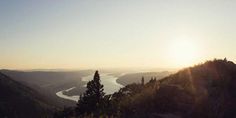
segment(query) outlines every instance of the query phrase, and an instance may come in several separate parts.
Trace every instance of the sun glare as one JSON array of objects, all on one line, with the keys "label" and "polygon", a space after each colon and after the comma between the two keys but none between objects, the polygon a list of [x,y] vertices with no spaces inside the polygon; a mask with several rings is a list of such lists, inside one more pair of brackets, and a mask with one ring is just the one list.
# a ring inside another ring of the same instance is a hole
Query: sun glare
[{"label": "sun glare", "polygon": [[184,39],[179,39],[181,40],[176,40],[171,42],[170,46],[170,50],[169,53],[171,62],[175,65],[179,67],[189,66],[194,64],[194,63],[197,59],[199,55],[199,49],[196,43],[190,40]]}]

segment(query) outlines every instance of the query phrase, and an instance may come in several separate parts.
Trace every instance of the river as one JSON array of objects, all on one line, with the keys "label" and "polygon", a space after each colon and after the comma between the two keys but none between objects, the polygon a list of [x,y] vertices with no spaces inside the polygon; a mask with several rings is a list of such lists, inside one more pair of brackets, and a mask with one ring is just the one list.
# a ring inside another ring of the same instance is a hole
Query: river
[{"label": "river", "polygon": [[[100,76],[101,82],[104,86],[104,92],[107,94],[113,94],[113,93],[118,91],[119,89],[123,87],[124,86],[120,84],[115,81],[119,78],[114,76],[113,76],[110,74],[101,74]],[[61,98],[73,101],[76,101],[76,103],[79,99],[79,95],[69,96],[62,93],[70,91],[72,90],[76,88],[77,87],[72,87],[65,90],[62,90],[56,93],[57,96]],[[90,75],[88,76],[82,77],[82,81],[87,82],[91,80],[92,80],[94,75]],[[83,86],[86,87],[86,85]]]}]

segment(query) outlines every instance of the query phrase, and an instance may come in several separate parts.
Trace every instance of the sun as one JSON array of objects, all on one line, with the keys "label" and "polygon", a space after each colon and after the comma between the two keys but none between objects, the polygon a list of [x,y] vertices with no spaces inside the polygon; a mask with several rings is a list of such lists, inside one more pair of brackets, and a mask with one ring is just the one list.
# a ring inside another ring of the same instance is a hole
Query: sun
[{"label": "sun", "polygon": [[169,54],[170,58],[172,64],[178,67],[182,67],[189,66],[193,65],[195,63],[199,56],[199,50],[200,50],[196,43],[188,39],[177,39],[179,40],[174,40],[170,42]]}]

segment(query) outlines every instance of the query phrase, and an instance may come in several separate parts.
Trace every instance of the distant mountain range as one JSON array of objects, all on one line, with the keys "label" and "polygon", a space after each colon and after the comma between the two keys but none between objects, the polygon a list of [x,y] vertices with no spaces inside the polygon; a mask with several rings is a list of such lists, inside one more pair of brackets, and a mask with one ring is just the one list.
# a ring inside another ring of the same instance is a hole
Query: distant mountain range
[{"label": "distant mountain range", "polygon": [[81,86],[81,89],[78,89],[78,94],[83,92],[84,88],[82,88],[82,85],[86,84],[81,81],[81,77],[89,75],[93,73],[95,71],[90,70],[72,71],[24,71],[4,70],[0,70],[0,72],[1,72],[10,77],[14,80],[26,86],[28,86],[34,90],[47,97],[47,99],[49,99],[56,105],[60,107],[69,106],[73,106],[76,104],[73,102],[68,100],[62,99],[57,96],[56,97],[56,92],[73,87],[74,86],[80,88]]},{"label": "distant mountain range", "polygon": [[122,76],[117,79],[117,82],[123,85],[128,85],[134,83],[141,83],[142,76],[144,78],[144,82],[146,83],[150,81],[152,79],[156,79],[158,80],[163,78],[171,74],[173,72],[164,71],[162,72],[144,72],[134,73],[126,74]]}]

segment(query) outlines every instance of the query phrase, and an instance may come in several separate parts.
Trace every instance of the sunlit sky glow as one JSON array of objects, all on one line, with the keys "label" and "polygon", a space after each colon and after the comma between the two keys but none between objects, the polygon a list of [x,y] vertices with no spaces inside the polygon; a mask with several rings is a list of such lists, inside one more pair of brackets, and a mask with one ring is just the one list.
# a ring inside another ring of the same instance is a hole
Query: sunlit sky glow
[{"label": "sunlit sky glow", "polygon": [[0,68],[17,69],[46,69],[61,68],[70,69],[93,68],[114,68],[133,67],[162,68],[177,68],[195,64],[214,58],[222,58],[227,57],[229,60],[236,61],[236,35],[235,31],[236,23],[236,1],[232,0],[4,0],[0,0]]}]

